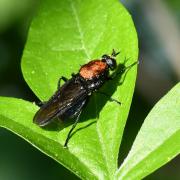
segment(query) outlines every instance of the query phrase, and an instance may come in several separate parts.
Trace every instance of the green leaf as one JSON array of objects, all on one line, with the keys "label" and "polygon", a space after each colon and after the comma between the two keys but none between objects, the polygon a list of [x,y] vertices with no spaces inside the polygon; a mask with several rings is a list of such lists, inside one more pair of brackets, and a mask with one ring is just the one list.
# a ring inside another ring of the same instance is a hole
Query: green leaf
[{"label": "green leaf", "polygon": [[[57,81],[62,75],[70,78],[72,72],[77,72],[81,65],[93,59],[99,58],[106,53],[110,54],[113,48],[122,53],[117,57],[117,63],[124,63],[125,57],[128,58],[126,66],[131,64],[137,60],[138,50],[137,35],[131,17],[123,6],[116,0],[104,0],[103,2],[99,0],[91,0],[87,1],[79,0],[57,0],[53,1],[49,0],[43,0],[41,6],[39,13],[34,19],[30,28],[27,43],[23,54],[22,65],[23,75],[27,83],[38,97],[42,100],[47,100],[57,90]],[[76,128],[68,144],[68,149],[64,149],[63,147],[67,134],[70,129],[73,122],[66,123],[52,124],[52,127],[48,127],[43,129],[37,126],[32,123],[33,116],[37,109],[33,104],[18,100],[2,98],[0,101],[0,113],[2,116],[0,124],[24,138],[39,149],[69,169],[82,178],[87,179],[112,179],[117,169],[117,164],[119,148],[132,97],[136,76],[136,67],[133,66],[124,77],[120,77],[115,80],[108,83],[102,90],[121,102],[121,106],[113,102],[108,102],[107,98],[101,95],[94,94],[83,113],[81,117],[81,121]],[[2,105],[6,103],[6,108]]]},{"label": "green leaf", "polygon": [[180,153],[180,93],[180,82],[166,95],[156,104],[145,120],[126,159],[120,168],[117,174],[118,179],[132,180],[135,179],[141,179],[154,171],[169,161],[173,158]]},{"label": "green leaf", "polygon": [[[32,103],[19,99],[3,97],[0,97],[0,126],[5,128],[13,132],[21,137],[46,154],[54,159],[59,162],[63,163],[65,167],[69,168],[69,164],[67,165],[68,161],[71,165],[70,166],[73,170],[75,166],[75,169],[80,169],[81,177],[86,177],[86,174],[89,173],[89,169],[82,163],[80,161],[74,154],[63,148],[61,144],[58,142],[59,136],[58,138],[59,134],[55,131],[46,131],[40,128],[34,124],[32,122],[33,117],[38,108]],[[89,177],[93,177],[91,173],[87,176]],[[80,172],[77,172],[77,176],[78,174]]]}]

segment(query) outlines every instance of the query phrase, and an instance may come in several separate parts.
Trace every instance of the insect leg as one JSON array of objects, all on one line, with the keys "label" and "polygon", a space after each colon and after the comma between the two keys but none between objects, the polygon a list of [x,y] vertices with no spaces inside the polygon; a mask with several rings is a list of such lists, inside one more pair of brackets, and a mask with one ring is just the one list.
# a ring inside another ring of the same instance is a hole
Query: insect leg
[{"label": "insect leg", "polygon": [[101,94],[109,98],[110,101],[118,103],[120,106],[121,104],[121,102],[113,98],[109,95],[103,92],[99,91],[96,92],[100,94]]},{"label": "insect leg", "polygon": [[66,78],[67,77],[61,76],[58,81],[58,88],[57,86],[58,90],[60,87],[60,83],[62,79],[65,83],[68,79]]},{"label": "insect leg", "polygon": [[68,142],[71,136],[71,134],[74,129],[79,121],[79,120],[82,110],[81,110],[77,116],[77,117],[69,132],[68,133],[65,143],[64,142],[64,147],[67,147]]}]

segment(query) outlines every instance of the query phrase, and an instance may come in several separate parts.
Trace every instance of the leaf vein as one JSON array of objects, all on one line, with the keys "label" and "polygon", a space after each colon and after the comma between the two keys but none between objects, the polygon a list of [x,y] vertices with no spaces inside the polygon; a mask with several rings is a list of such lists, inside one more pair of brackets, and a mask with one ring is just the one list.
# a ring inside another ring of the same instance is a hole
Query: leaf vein
[{"label": "leaf vein", "polygon": [[82,48],[84,51],[88,59],[90,59],[90,56],[85,45],[85,43],[83,39],[84,39],[84,35],[82,29],[81,28],[80,21],[79,20],[77,11],[74,5],[72,0],[70,0],[70,2],[73,14],[74,15],[77,26],[77,27],[80,37],[81,44]]}]

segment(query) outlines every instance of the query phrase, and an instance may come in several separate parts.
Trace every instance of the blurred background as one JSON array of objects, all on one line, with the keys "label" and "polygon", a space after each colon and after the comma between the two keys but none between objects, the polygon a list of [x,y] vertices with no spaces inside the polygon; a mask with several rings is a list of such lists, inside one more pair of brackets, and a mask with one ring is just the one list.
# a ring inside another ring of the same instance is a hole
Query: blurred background
[{"label": "blurred background", "polygon": [[[139,129],[148,113],[158,100],[170,90],[180,79],[180,0],[152,0],[148,1],[140,0],[121,0],[132,15],[139,37],[139,47],[140,51],[139,60],[140,62],[138,72],[137,82],[130,113],[127,123],[121,147],[122,152],[119,159],[120,164],[126,156]],[[0,96],[7,96],[21,98],[31,101],[37,101],[37,99],[27,85],[23,79],[20,66],[20,62],[27,35],[29,24],[33,16],[38,9],[38,0],[0,0]],[[0,180],[24,180],[37,179],[41,180],[69,179],[79,179],[63,167],[42,153],[20,138],[5,129],[0,128]],[[180,158],[178,157],[173,160],[144,179],[151,180],[180,180]]]}]

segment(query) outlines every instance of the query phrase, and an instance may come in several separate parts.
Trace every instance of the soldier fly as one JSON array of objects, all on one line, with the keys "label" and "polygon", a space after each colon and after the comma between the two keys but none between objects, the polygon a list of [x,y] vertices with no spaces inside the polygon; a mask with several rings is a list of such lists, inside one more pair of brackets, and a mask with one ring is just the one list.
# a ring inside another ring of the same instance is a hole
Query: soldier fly
[{"label": "soldier fly", "polygon": [[[77,74],[72,74],[72,77],[69,79],[63,76],[59,79],[58,84],[58,89],[52,97],[46,102],[44,102],[40,108],[36,113],[34,117],[33,122],[40,126],[45,126],[51,122],[56,118],[63,120],[71,119],[72,118],[76,118],[76,119],[70,130],[67,135],[64,145],[64,147],[67,147],[68,142],[71,136],[72,131],[76,126],[78,122],[83,108],[87,102],[88,98],[91,94],[99,89],[105,82],[110,80],[115,77],[110,76],[109,71],[110,69],[112,71],[116,69],[117,65],[116,61],[116,57],[120,52],[116,53],[114,49],[111,55],[103,55],[101,59],[93,60],[86,64],[82,66]],[[109,97],[111,101],[115,101],[116,103],[120,104],[120,102],[110,97]],[[131,67],[137,63],[137,61],[131,65],[125,68],[124,70]],[[61,80],[65,82],[61,87],[60,84]],[[109,96],[107,94],[102,92],[105,96]]]}]

